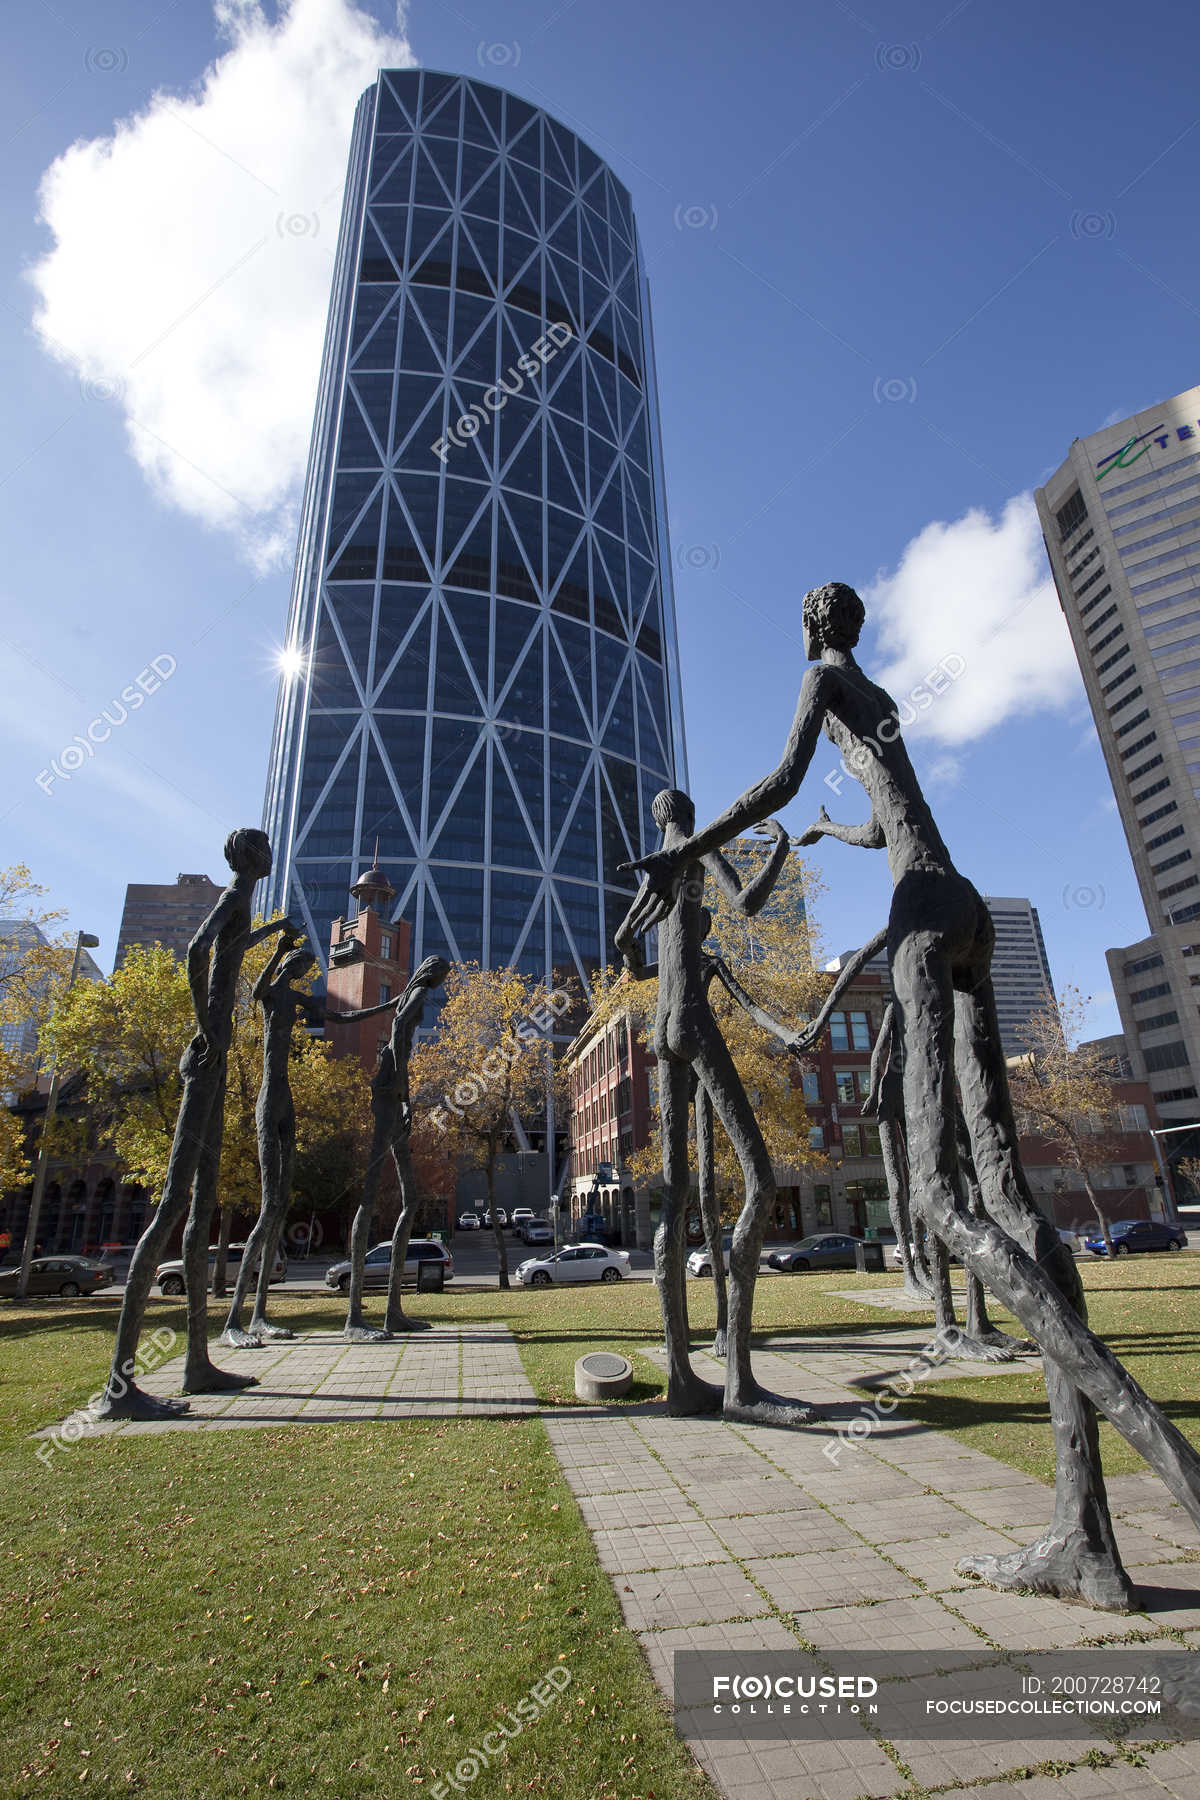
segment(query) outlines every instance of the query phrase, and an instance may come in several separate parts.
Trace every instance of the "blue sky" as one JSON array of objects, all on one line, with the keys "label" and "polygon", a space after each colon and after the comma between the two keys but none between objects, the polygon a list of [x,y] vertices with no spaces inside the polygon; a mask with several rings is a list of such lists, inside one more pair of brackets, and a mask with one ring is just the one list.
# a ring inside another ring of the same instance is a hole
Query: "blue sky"
[{"label": "blue sky", "polygon": [[[225,830],[259,819],[294,528],[353,101],[380,57],[482,75],[553,111],[608,159],[633,192],[651,278],[692,787],[705,816],[775,764],[804,667],[797,619],[804,589],[832,577],[858,584],[873,609],[862,660],[904,692],[943,656],[965,668],[909,738],[955,859],[984,892],[1029,895],[1040,908],[1055,979],[1096,995],[1095,1031],[1116,1028],[1102,950],[1145,934],[1145,920],[1080,683],[1052,597],[1027,497],[1080,436],[1194,383],[1197,315],[1195,13],[1188,5],[898,3],[870,8],[762,0],[736,14],[709,2],[415,0],[401,18],[383,1],[294,0],[294,5],[109,3],[70,8],[45,1],[25,9],[3,61],[4,229],[12,252],[0,296],[4,354],[0,486],[7,790],[0,806],[0,861],[25,860],[111,963],[125,883],[219,869]],[[885,861],[829,843],[815,852],[829,886],[822,917],[831,953],[862,941],[887,913]],[[156,658],[175,669],[78,769],[61,754]],[[824,800],[835,817],[862,817],[861,795],[823,751],[787,819],[800,830]],[[70,779],[36,780],[55,758]]]}]

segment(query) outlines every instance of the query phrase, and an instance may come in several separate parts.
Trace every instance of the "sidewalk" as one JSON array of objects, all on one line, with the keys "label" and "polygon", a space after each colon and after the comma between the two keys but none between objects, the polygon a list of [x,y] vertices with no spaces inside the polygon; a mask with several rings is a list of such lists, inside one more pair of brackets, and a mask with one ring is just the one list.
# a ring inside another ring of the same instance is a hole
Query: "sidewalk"
[{"label": "sidewalk", "polygon": [[[928,1652],[928,1669],[987,1669],[1017,1653],[1129,1641],[1200,1648],[1200,1539],[1152,1475],[1116,1476],[1109,1485],[1123,1556],[1143,1599],[1142,1612],[1116,1616],[1043,1598],[999,1593],[954,1575],[954,1562],[969,1552],[1003,1551],[1034,1538],[1050,1518],[1052,1495],[1042,1484],[940,1433],[891,1416],[831,1460],[823,1451],[869,1403],[842,1385],[849,1375],[888,1364],[866,1332],[860,1349],[797,1337],[754,1355],[763,1385],[817,1402],[825,1418],[801,1430],[768,1430],[649,1415],[546,1421],[547,1431],[653,1673],[670,1701],[676,1649],[785,1650],[805,1655],[820,1669],[824,1652],[854,1650]],[[1200,1744],[1150,1751],[1137,1768],[1104,1738],[1025,1739],[1017,1725],[1006,1741],[931,1740],[916,1734],[885,1747],[861,1726],[856,1737],[714,1741],[680,1726],[699,1762],[730,1800],[846,1800],[934,1789],[957,1798],[969,1782],[971,1800],[1197,1799],[1200,1794]],[[1057,1771],[1011,1786],[1010,1772],[1052,1760]],[[893,1353],[919,1349],[924,1332],[891,1332]],[[695,1365],[708,1379],[721,1380],[721,1364],[699,1355]],[[1098,1747],[1112,1766],[1094,1768],[1083,1759]],[[990,1367],[945,1365],[948,1376]]]}]

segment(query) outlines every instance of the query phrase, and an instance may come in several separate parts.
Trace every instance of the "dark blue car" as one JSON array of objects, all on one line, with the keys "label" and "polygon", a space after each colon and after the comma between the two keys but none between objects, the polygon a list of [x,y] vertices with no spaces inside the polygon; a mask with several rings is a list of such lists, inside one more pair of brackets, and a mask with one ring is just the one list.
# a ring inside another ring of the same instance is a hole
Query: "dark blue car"
[{"label": "dark blue car", "polygon": [[[1187,1238],[1182,1228],[1172,1227],[1148,1220],[1114,1222],[1110,1228],[1114,1256],[1143,1251],[1179,1251],[1186,1246]],[[1106,1256],[1107,1250],[1103,1235],[1096,1235],[1085,1239],[1086,1249],[1096,1256]]]}]

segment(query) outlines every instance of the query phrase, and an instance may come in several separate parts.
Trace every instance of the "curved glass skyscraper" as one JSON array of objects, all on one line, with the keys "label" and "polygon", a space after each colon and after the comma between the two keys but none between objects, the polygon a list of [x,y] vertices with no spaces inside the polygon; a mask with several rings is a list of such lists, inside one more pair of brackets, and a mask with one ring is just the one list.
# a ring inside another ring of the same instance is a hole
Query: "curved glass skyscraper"
[{"label": "curved glass skyscraper", "polygon": [[294,911],[324,954],[332,918],[346,911],[349,885],[376,853],[397,891],[396,914],[413,922],[413,961],[433,951],[545,975],[587,970],[606,956],[632,887],[616,866],[658,842],[648,805],[659,787],[686,782],[649,311],[629,193],[586,145],[544,113],[497,89],[459,76],[383,70],[356,115],[287,636],[298,672],[281,683],[264,819],[277,853],[269,904]]}]

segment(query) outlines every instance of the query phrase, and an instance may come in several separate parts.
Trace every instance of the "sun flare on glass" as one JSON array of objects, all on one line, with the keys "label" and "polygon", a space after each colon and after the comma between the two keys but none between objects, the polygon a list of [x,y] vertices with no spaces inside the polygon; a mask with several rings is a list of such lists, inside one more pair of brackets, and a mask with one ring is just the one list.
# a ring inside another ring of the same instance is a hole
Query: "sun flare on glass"
[{"label": "sun flare on glass", "polygon": [[302,675],[306,668],[306,659],[304,653],[298,646],[292,645],[281,649],[278,655],[279,670],[285,679],[291,681]]}]

